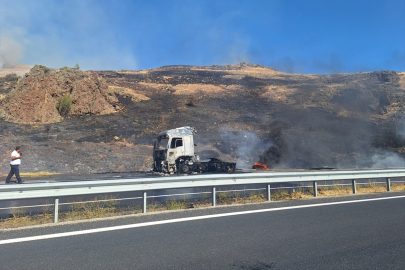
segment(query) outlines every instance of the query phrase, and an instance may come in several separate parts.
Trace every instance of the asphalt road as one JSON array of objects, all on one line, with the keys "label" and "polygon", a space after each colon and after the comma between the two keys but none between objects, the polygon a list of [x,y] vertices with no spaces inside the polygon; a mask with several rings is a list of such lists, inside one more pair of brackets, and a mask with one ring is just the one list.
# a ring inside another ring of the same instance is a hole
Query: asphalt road
[{"label": "asphalt road", "polygon": [[[241,206],[190,210],[99,221],[19,230],[8,230],[0,233],[0,269],[193,269],[384,269],[404,269],[405,245],[405,198],[404,193],[384,194],[302,200]],[[93,233],[14,243],[4,243],[4,240],[49,234],[57,235],[62,232],[74,233],[81,230],[108,228],[113,230]],[[395,196],[388,199],[379,200],[385,196]],[[129,228],[115,227],[126,224]],[[150,226],[137,226],[141,224]]]}]

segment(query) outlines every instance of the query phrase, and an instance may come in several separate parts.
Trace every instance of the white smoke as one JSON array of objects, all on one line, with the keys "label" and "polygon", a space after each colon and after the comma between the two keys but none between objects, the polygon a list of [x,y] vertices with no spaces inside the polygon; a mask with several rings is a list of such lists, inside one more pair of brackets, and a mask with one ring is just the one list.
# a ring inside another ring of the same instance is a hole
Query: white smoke
[{"label": "white smoke", "polygon": [[4,63],[9,62],[13,62],[17,61],[22,57],[23,53],[23,48],[20,43],[19,43],[14,39],[10,37],[8,37],[0,36],[0,72],[3,68]]},{"label": "white smoke", "polygon": [[98,70],[103,69],[136,69],[136,60],[133,54],[131,44],[119,42],[120,37],[115,26],[105,19],[109,17],[108,4],[102,5],[94,0],[82,1],[78,0],[64,1],[54,1],[50,0],[34,1],[14,0],[16,1],[0,1],[0,66],[7,62],[14,62],[19,61],[31,65],[40,64],[55,68],[65,66],[73,67],[77,62],[83,70],[90,69]]},{"label": "white smoke", "polygon": [[233,149],[236,159],[237,169],[252,169],[253,164],[259,160],[259,155],[263,154],[263,151],[269,148],[273,143],[269,141],[264,141],[258,137],[256,133],[250,131],[240,130],[232,130],[229,126],[220,130],[220,134],[222,141],[229,143],[229,147]]},{"label": "white smoke", "polygon": [[378,153],[374,153],[372,157],[371,158],[373,163],[372,168],[390,168],[401,167],[405,167],[405,160],[399,155],[395,153],[386,151],[387,152]]},{"label": "white smoke", "polygon": [[[405,140],[405,121],[398,121],[396,125],[396,129],[395,131],[398,136],[402,139]],[[405,118],[405,114],[400,115],[401,119],[404,119]]]}]

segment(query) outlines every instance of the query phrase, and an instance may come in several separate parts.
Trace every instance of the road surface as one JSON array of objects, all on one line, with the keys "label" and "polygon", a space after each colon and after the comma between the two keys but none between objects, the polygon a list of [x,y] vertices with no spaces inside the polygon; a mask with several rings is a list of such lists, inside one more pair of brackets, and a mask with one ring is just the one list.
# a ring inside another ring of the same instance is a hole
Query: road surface
[{"label": "road surface", "polygon": [[130,217],[17,230],[7,230],[0,233],[0,269],[7,269],[205,269],[404,269],[405,245],[405,193],[397,192],[388,194],[375,194],[265,203],[259,204],[178,211],[166,213],[138,215]]}]

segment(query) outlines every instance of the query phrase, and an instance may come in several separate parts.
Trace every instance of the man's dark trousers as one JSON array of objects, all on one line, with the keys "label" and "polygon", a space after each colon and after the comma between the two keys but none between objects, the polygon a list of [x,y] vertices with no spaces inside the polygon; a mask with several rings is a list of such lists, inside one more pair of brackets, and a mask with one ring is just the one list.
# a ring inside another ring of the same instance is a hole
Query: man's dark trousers
[{"label": "man's dark trousers", "polygon": [[6,179],[6,183],[10,182],[11,179],[13,175],[15,175],[17,179],[18,182],[21,183],[22,183],[22,180],[19,173],[19,165],[10,165],[11,169],[9,173],[9,174]]}]

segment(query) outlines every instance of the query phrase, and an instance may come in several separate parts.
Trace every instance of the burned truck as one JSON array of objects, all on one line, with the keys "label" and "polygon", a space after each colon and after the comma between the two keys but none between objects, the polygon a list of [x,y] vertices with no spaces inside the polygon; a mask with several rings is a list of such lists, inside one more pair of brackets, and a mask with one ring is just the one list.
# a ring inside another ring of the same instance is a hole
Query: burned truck
[{"label": "burned truck", "polygon": [[215,158],[211,158],[207,160],[200,160],[199,156],[194,151],[195,147],[193,135],[196,133],[196,128],[188,126],[178,128],[169,130],[159,133],[157,139],[154,144],[153,155],[154,162],[153,167],[153,171],[157,172],[174,174],[173,173],[185,174],[209,172],[234,172],[236,168],[236,163],[228,162],[224,162]]}]

